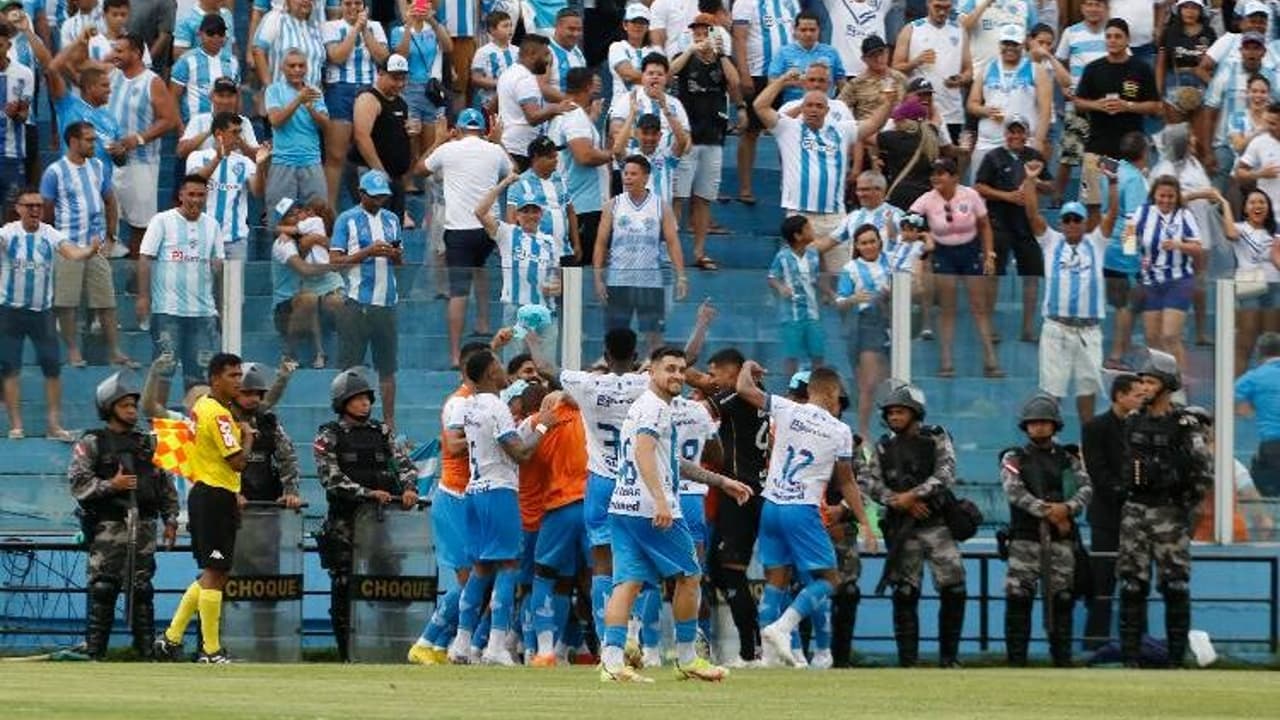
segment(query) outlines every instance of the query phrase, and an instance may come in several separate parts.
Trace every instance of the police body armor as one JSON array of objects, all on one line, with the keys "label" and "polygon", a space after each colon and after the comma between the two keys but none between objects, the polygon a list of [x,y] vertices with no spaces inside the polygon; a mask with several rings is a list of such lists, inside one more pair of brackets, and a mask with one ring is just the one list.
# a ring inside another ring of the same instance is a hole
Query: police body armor
[{"label": "police body armor", "polygon": [[275,501],[283,495],[283,486],[280,479],[280,472],[274,461],[274,454],[276,450],[276,432],[278,420],[273,412],[257,413],[255,420],[256,435],[244,469],[241,473],[242,494],[250,501]]},{"label": "police body armor", "polygon": [[[945,431],[938,427],[922,425],[918,433],[910,436],[885,434],[877,444],[876,450],[884,482],[889,489],[896,493],[906,492],[924,483],[934,473],[936,460],[934,436]],[[889,507],[885,519],[887,524],[895,524],[906,519],[909,515]],[[940,524],[943,518],[940,513],[931,512],[928,518],[915,521],[916,527]],[[931,511],[934,504],[930,501]]]},{"label": "police body armor", "polygon": [[1194,486],[1187,434],[1183,426],[1184,413],[1179,409],[1163,416],[1155,417],[1144,411],[1131,418],[1126,428],[1126,441],[1129,453],[1125,469],[1125,479],[1128,498],[1138,503],[1150,506],[1176,504],[1191,507],[1199,500],[1194,496]]},{"label": "police body armor", "polygon": [[[381,424],[374,420],[358,425],[344,427],[339,423],[330,423],[326,428],[334,431],[337,437],[336,453],[340,470],[350,480],[370,490],[381,490],[391,493],[396,491],[396,474],[393,469],[394,459],[393,450],[386,438]],[[335,497],[329,493],[328,498],[330,513],[353,514],[357,505],[355,501]]]},{"label": "police body armor", "polygon": [[[1016,454],[1019,462],[1019,473],[1024,485],[1031,494],[1045,502],[1064,503],[1064,477],[1072,466],[1071,458],[1061,445],[1054,443],[1048,449],[1032,444],[1010,450]],[[1040,542],[1039,531],[1041,519],[1010,503],[1010,535],[1012,539]],[[1069,536],[1059,536],[1056,527],[1053,531],[1055,539],[1064,539]]]},{"label": "police body armor", "polygon": [[[153,447],[148,436],[134,429],[122,435],[104,428],[100,428],[87,432],[96,439],[97,457],[93,470],[96,477],[104,479],[113,478],[123,465],[125,474],[134,474],[138,480],[135,493],[140,519],[151,520],[159,515],[161,502],[163,477],[152,464]],[[103,521],[125,521],[127,506],[127,494],[114,494],[109,496],[81,502],[80,506],[82,522],[87,530],[86,539],[92,532],[92,527]]]}]

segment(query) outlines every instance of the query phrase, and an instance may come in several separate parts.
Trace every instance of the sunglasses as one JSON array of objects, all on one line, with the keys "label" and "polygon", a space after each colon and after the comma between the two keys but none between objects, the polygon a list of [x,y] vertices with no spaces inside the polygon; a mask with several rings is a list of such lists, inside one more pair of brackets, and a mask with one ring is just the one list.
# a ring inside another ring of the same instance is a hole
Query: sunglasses
[{"label": "sunglasses", "polygon": [[951,205],[950,207],[950,203],[944,204],[944,215],[946,223],[951,223],[953,219]]}]

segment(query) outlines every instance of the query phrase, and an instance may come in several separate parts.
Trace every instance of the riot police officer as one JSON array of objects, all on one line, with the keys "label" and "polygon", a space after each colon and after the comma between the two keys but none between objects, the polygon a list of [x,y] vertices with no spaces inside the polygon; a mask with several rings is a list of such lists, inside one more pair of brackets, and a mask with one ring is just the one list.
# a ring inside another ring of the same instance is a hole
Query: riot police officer
[{"label": "riot police officer", "polygon": [[233,411],[239,419],[247,422],[255,429],[255,441],[244,468],[241,472],[241,493],[247,501],[276,502],[288,508],[300,507],[298,462],[294,446],[275,413],[262,407],[270,387],[270,369],[258,362],[245,365],[241,389],[233,401]]},{"label": "riot police officer", "polygon": [[[155,571],[156,519],[164,521],[163,539],[171,549],[176,539],[179,504],[172,476],[152,465],[154,437],[136,428],[140,390],[123,373],[115,373],[97,386],[94,401],[105,427],[86,432],[75,444],[68,471],[71,493],[78,503],[82,528],[89,551],[88,572],[88,612],[86,632],[86,653],[96,659],[105,655],[114,618],[116,600],[121,590],[132,594],[130,623],[136,651],[143,657],[150,656],[155,634],[153,587],[151,581]],[[128,517],[132,508],[136,508],[136,522],[133,528],[133,578],[127,578],[131,538]]]},{"label": "riot police officer", "polygon": [[1153,561],[1159,573],[1159,590],[1164,598],[1168,656],[1171,667],[1181,667],[1187,648],[1187,635],[1190,628],[1190,514],[1213,483],[1212,460],[1203,424],[1192,414],[1174,404],[1171,396],[1182,386],[1176,360],[1170,355],[1150,349],[1137,373],[1148,388],[1145,408],[1129,417],[1125,426],[1126,472],[1123,491],[1125,500],[1121,513],[1119,553],[1116,570],[1120,589],[1120,635],[1122,656],[1127,666],[1138,667]]},{"label": "riot police officer", "polygon": [[960,552],[943,516],[946,504],[955,500],[950,490],[955,481],[955,457],[949,435],[942,427],[923,424],[926,413],[924,393],[917,387],[898,381],[888,381],[880,403],[882,418],[889,430],[876,444],[874,452],[860,457],[859,477],[871,496],[887,508],[881,525],[889,551],[885,570],[887,583],[893,586],[893,619],[900,666],[911,667],[917,663],[919,636],[918,607],[924,560],[928,559],[941,602],[938,616],[940,663],[941,667],[958,667],[958,650],[966,603],[965,571]]},{"label": "riot police officer", "polygon": [[[1063,426],[1057,398],[1039,393],[1023,405],[1018,425],[1030,441],[1025,445],[1001,452],[1001,481],[1010,505],[1010,522],[1006,581],[1006,651],[1010,666],[1026,666],[1031,627],[1031,612],[1038,578],[1044,585],[1046,626],[1052,659],[1057,667],[1070,667],[1074,593],[1075,531],[1073,517],[1082,512],[1092,498],[1092,488],[1077,447],[1060,446],[1054,439]],[[1074,477],[1074,490],[1068,500],[1070,478]]]},{"label": "riot police officer", "polygon": [[339,373],[330,384],[331,406],[339,418],[320,427],[314,445],[317,473],[326,493],[328,513],[320,539],[321,559],[331,578],[331,620],[341,660],[348,661],[348,642],[350,627],[350,607],[349,584],[353,560],[353,529],[355,512],[360,502],[369,501],[387,505],[397,495],[407,509],[417,503],[415,466],[405,450],[396,447],[389,427],[370,417],[376,394],[361,368],[352,368]]}]

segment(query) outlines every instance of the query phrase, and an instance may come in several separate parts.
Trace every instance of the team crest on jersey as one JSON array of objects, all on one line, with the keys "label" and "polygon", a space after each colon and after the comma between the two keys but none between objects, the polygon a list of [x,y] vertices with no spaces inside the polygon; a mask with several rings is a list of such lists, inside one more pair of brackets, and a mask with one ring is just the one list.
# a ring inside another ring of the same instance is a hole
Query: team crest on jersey
[{"label": "team crest on jersey", "polygon": [[971,206],[966,202],[958,203],[956,207],[959,214],[969,214]]},{"label": "team crest on jersey", "polygon": [[246,174],[246,167],[241,164],[237,164],[233,169],[233,173],[237,181],[244,181]]},{"label": "team crest on jersey", "polygon": [[1140,91],[1140,87],[1137,80],[1126,80],[1122,82],[1122,94],[1126,97],[1132,98],[1138,96]]}]

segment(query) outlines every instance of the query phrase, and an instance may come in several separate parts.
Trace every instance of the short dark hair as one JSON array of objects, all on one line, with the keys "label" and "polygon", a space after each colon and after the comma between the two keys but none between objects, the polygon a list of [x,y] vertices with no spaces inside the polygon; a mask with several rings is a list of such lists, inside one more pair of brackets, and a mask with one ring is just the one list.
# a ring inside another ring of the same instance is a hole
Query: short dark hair
[{"label": "short dark hair", "polygon": [[119,7],[130,8],[130,0],[105,0],[102,6],[104,12],[110,9]]},{"label": "short dark hair", "polygon": [[486,15],[485,22],[486,29],[491,31],[497,28],[502,22],[511,20],[510,14],[501,10],[495,10]]},{"label": "short dark hair", "polygon": [[631,154],[626,157],[623,162],[624,167],[628,164],[634,164],[640,167],[649,175],[652,171],[652,167],[650,161],[642,155],[638,154]]},{"label": "short dark hair", "polygon": [[660,65],[665,72],[670,70],[670,63],[666,56],[658,52],[651,52],[642,59],[640,69],[642,73],[649,65]]},{"label": "short dark hair", "polygon": [[474,383],[480,382],[484,377],[491,365],[498,360],[491,350],[485,349],[472,354],[464,363],[465,375],[468,380]]},{"label": "short dark hair", "polygon": [[210,360],[207,369],[207,379],[211,384],[214,379],[222,374],[226,369],[242,365],[243,361],[238,355],[230,353],[216,353]]},{"label": "short dark hair", "polygon": [[0,38],[12,38],[15,34],[15,28],[7,22],[0,22]]},{"label": "short dark hair", "polygon": [[1269,331],[1261,334],[1257,341],[1258,355],[1267,358],[1280,356],[1280,333]]},{"label": "short dark hair", "polygon": [[189,184],[193,184],[208,188],[208,179],[200,175],[192,173],[184,175],[177,187],[176,190],[180,190]]},{"label": "short dark hair", "polygon": [[533,361],[533,358],[531,354],[527,352],[516,354],[507,364],[506,369],[509,374],[515,374],[524,363]]},{"label": "short dark hair", "polygon": [[611,329],[605,334],[604,341],[605,354],[612,361],[626,361],[635,359],[637,341],[637,334],[629,328],[619,327]]},{"label": "short dark hair", "polygon": [[708,365],[735,366],[740,367],[744,365],[746,360],[745,356],[736,348],[731,347],[722,349],[711,355],[708,361]]},{"label": "short dark hair", "polygon": [[1116,376],[1112,383],[1110,393],[1110,398],[1113,403],[1120,395],[1127,393],[1136,385],[1141,382],[1138,375],[1126,373]]},{"label": "short dark hair", "polygon": [[1031,30],[1029,34],[1030,37],[1034,37],[1037,35],[1048,32],[1052,38],[1056,35],[1056,31],[1051,25],[1042,22],[1035,25]]},{"label": "short dark hair", "polygon": [[575,67],[568,70],[565,77],[565,90],[569,93],[577,93],[591,86],[595,74],[592,69],[584,67]]},{"label": "short dark hair", "polygon": [[698,8],[700,13],[714,14],[723,10],[724,8],[724,4],[723,0],[698,0]]},{"label": "short dark hair", "polygon": [[14,197],[17,198],[28,195],[35,195],[43,197],[41,189],[35,185],[24,185],[21,189]]},{"label": "short dark hair", "polygon": [[144,52],[145,44],[142,38],[139,34],[132,32],[126,32],[117,39],[123,40],[136,52],[141,55]]},{"label": "short dark hair", "polygon": [[555,18],[555,22],[558,24],[561,20],[569,18],[582,18],[582,13],[573,7],[566,7],[558,11]]},{"label": "short dark hair", "polygon": [[107,76],[107,73],[100,68],[96,67],[89,67],[84,69],[79,73],[78,80],[78,87],[83,89]]},{"label": "short dark hair", "polygon": [[833,369],[829,367],[820,367],[811,370],[809,380],[807,384],[809,392],[812,393],[816,390],[820,392],[826,389],[834,390],[838,393],[843,388],[841,379],[838,373]]},{"label": "short dark hair", "polygon": [[780,228],[780,234],[782,239],[786,244],[791,245],[800,234],[809,222],[808,218],[802,215],[797,214],[786,217],[783,221]]},{"label": "short dark hair", "polygon": [[[1267,107],[1266,111],[1269,113],[1280,114],[1280,102],[1276,102],[1272,101]],[[1250,84],[1256,80],[1261,80],[1270,84],[1268,80],[1263,75],[1254,75],[1248,81]]]},{"label": "short dark hair", "polygon": [[1126,38],[1130,36],[1130,30],[1128,22],[1122,18],[1117,17],[1113,17],[1108,19],[1104,26],[1104,30],[1114,28],[1121,30],[1125,34]]},{"label": "short dark hair", "polygon": [[1140,131],[1131,131],[1121,137],[1118,147],[1118,153],[1121,159],[1127,160],[1131,162],[1141,159],[1146,156],[1148,149],[1148,141],[1146,135]]},{"label": "short dark hair", "polygon": [[69,144],[73,138],[78,138],[85,128],[94,129],[94,127],[89,121],[77,121],[69,124],[63,131],[63,139],[65,143]]},{"label": "short dark hair", "polygon": [[212,117],[211,126],[211,131],[222,131],[234,126],[242,125],[242,120],[239,115],[233,112],[219,112]]},{"label": "short dark hair", "polygon": [[856,243],[858,237],[867,232],[873,232],[876,234],[877,238],[882,240],[879,228],[875,225],[871,223],[863,223],[857,227],[852,235],[852,239]]},{"label": "short dark hair", "polygon": [[637,118],[635,128],[638,130],[655,130],[660,131],[662,128],[661,119],[655,114],[651,113],[647,113]]},{"label": "short dark hair", "polygon": [[821,18],[817,13],[809,9],[802,10],[795,16],[794,25],[798,27],[801,22],[805,20],[811,20],[821,25]]},{"label": "short dark hair", "polygon": [[469,357],[477,352],[490,349],[490,344],[482,342],[470,342],[461,346],[459,354],[461,362],[465,364]]},{"label": "short dark hair", "polygon": [[530,33],[525,35],[519,46],[522,53],[530,51],[537,46],[545,46],[549,47],[551,41],[548,37],[534,33]]},{"label": "short dark hair", "polygon": [[686,359],[687,357],[683,349],[672,346],[668,346],[664,345],[657,348],[651,353],[649,359],[651,363],[657,363],[668,357],[675,357],[681,359]]}]

